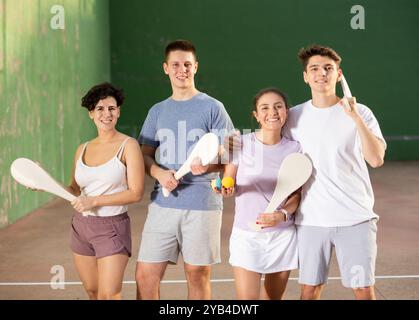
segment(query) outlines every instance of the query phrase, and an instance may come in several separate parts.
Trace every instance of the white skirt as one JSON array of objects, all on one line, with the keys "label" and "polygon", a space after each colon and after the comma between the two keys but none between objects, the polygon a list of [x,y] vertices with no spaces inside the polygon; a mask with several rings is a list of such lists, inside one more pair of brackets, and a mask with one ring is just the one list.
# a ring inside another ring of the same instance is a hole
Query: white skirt
[{"label": "white skirt", "polygon": [[256,232],[248,231],[233,227],[232,233],[230,239],[230,256],[229,263],[234,266],[243,268],[247,270],[263,274],[274,273],[298,268],[298,253],[296,231],[294,224],[286,228],[269,232]]}]

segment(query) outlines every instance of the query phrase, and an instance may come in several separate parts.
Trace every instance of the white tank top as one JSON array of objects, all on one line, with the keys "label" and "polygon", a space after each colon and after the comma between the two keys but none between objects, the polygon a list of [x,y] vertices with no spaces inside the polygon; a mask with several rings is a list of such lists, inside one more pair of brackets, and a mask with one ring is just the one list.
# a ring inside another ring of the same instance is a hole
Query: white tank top
[{"label": "white tank top", "polygon": [[[84,164],[82,159],[88,143],[87,141],[76,164],[75,175],[75,179],[81,190],[81,195],[86,196],[95,196],[112,194],[124,191],[128,189],[126,174],[126,166],[121,162],[120,158],[123,152],[126,143],[130,138],[126,138],[123,142],[114,157],[102,165],[91,167]],[[114,216],[128,211],[128,205],[117,205],[115,206],[103,206],[90,209],[97,216]]]}]

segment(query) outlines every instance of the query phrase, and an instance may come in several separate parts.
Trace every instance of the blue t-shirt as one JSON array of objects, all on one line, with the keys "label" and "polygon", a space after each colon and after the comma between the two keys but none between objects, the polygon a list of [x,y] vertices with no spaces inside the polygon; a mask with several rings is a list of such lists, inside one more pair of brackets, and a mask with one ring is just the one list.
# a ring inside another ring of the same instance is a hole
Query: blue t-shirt
[{"label": "blue t-shirt", "polygon": [[[155,158],[157,163],[163,168],[168,169],[178,170],[186,160],[196,142],[206,133],[211,132],[216,133],[222,143],[225,135],[234,129],[232,122],[221,102],[203,93],[198,93],[190,99],[185,101],[179,101],[169,98],[154,105],[149,111],[142,128],[138,140],[140,144],[149,145],[156,148]],[[163,196],[161,186],[157,180],[151,195],[151,200],[162,207],[193,210],[217,210],[222,209],[222,197],[213,192],[210,186],[210,180],[220,177],[218,173],[212,173],[200,175],[189,173],[182,178],[178,186],[167,198]]]}]

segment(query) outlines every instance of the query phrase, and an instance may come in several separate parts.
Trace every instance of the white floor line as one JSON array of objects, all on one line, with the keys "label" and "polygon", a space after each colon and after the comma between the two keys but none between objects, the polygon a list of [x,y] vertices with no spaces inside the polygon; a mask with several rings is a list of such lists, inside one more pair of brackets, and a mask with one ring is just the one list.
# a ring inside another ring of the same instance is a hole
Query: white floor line
[{"label": "white floor line", "polygon": [[[25,282],[0,282],[0,286],[48,286],[52,285],[56,286],[61,285],[81,285],[83,284],[80,282]],[[375,279],[419,279],[419,275],[395,275],[393,276],[376,276]],[[181,284],[186,283],[186,280],[163,280],[161,284]],[[234,279],[212,279],[211,282],[214,283],[221,283],[234,282]],[[328,280],[340,280],[342,277],[329,277]],[[134,284],[137,282],[130,280],[132,281],[124,281],[123,284]],[[296,281],[299,279],[297,278],[289,278],[289,280]]]}]

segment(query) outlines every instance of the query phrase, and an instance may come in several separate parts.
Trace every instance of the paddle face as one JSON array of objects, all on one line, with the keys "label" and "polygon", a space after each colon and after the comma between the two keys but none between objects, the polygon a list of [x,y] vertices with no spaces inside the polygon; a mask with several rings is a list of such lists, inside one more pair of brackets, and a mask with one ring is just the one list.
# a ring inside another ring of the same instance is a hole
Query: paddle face
[{"label": "paddle face", "polygon": [[71,201],[75,199],[75,196],[70,193],[66,190],[56,181],[41,167],[30,159],[22,158],[17,158],[12,164],[10,169],[13,177],[16,181],[25,186],[31,188],[43,190],[56,195],[66,200]]},{"label": "paddle face", "polygon": [[[278,171],[276,187],[270,202],[264,212],[265,213],[273,213],[284,200],[292,193],[303,185],[311,175],[312,171],[312,164],[308,157],[300,153],[291,153],[283,160]],[[257,231],[262,228],[254,222],[249,222],[248,226]]]},{"label": "paddle face", "polygon": [[[345,78],[342,73],[341,80],[341,85],[343,93],[345,98],[350,99],[348,98],[352,98],[352,95],[348,85]],[[342,100],[344,101],[345,107],[347,110],[351,110],[351,107],[346,99]]]},{"label": "paddle face", "polygon": [[[178,180],[191,171],[191,163],[195,158],[199,157],[203,166],[205,166],[212,162],[218,154],[218,150],[219,146],[218,137],[213,133],[207,133],[201,137],[194,147],[187,159],[175,174],[174,177]],[[171,193],[165,188],[162,189],[164,197],[166,197]]]},{"label": "paddle face", "polygon": [[352,95],[348,85],[345,78],[342,73],[341,80],[341,82],[342,90],[344,94],[345,97],[348,98],[352,98]]},{"label": "paddle face", "polygon": [[[48,192],[60,197],[68,201],[73,201],[76,197],[63,188],[64,187],[60,184],[53,178],[41,167],[36,163],[29,159],[25,158],[17,158],[12,164],[10,170],[11,174],[16,181],[24,186],[31,188],[40,190]],[[83,212],[83,215],[95,214],[90,211],[86,211],[88,212]]]}]

